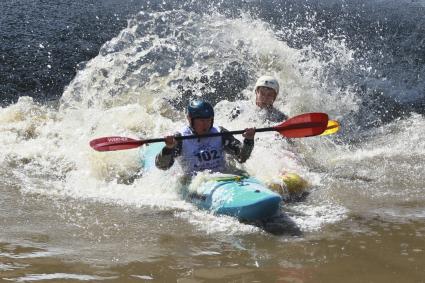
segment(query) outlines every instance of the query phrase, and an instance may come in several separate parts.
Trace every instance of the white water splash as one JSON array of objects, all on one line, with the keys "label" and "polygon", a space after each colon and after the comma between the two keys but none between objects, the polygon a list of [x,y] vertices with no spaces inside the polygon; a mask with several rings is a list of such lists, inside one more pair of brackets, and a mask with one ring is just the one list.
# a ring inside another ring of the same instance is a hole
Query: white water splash
[{"label": "white water splash", "polygon": [[[253,106],[241,119],[229,120],[228,110],[241,101],[231,102],[226,97],[217,105],[215,122],[231,130],[260,125],[252,103],[252,89],[257,76],[266,73],[276,76],[283,86],[275,106],[291,116],[304,112],[317,111],[329,113],[333,119],[343,118],[357,111],[360,101],[350,87],[340,89],[333,84],[330,76],[324,81],[319,71],[326,67],[324,62],[310,55],[308,49],[302,50],[291,48],[278,38],[278,33],[265,23],[245,15],[240,18],[229,19],[218,14],[202,16],[181,11],[151,14],[141,13],[115,38],[105,44],[98,56],[89,61],[65,90],[59,110],[36,104],[29,98],[21,98],[16,104],[0,109],[0,142],[2,146],[0,153],[1,169],[12,175],[16,184],[26,193],[58,196],[135,206],[150,206],[161,209],[182,209],[186,211],[176,214],[203,230],[210,232],[225,232],[250,231],[255,228],[193,210],[192,206],[181,200],[176,192],[177,185],[172,172],[155,171],[151,174],[139,176],[140,167],[137,150],[98,153],[88,146],[89,140],[102,136],[118,135],[136,138],[159,137],[173,132],[186,122],[181,109],[175,109],[168,101],[180,96],[176,85],[187,77],[211,76],[232,62],[239,61],[251,79],[241,95]],[[368,186],[362,198],[377,199],[373,196],[394,195],[394,181],[405,182],[417,177],[422,167],[424,149],[423,138],[423,117],[413,116],[410,120],[399,121],[370,133],[372,139],[355,149],[336,143],[332,137],[317,137],[299,140],[293,145],[271,133],[257,135],[254,153],[243,167],[251,174],[265,180],[280,174],[284,170],[299,172],[318,188],[314,196],[319,200],[306,207],[299,206],[299,210],[305,210],[306,216],[294,220],[306,230],[315,229],[344,218],[348,209],[356,209],[358,194],[344,186],[357,187],[356,182],[340,183],[336,173],[347,176],[353,173],[376,180],[376,186]],[[353,53],[342,41],[329,41],[326,46],[335,51],[334,59],[341,65],[353,63]],[[388,162],[398,166],[379,167],[379,162]],[[420,186],[411,186],[417,191],[411,198],[418,198]],[[345,192],[338,192],[336,182],[344,188]],[[416,166],[408,161],[416,158],[418,162]],[[329,207],[337,207],[334,213],[329,213]],[[401,191],[398,201],[407,195]],[[344,135],[344,124],[339,134]],[[324,170],[317,173],[318,166]],[[365,208],[373,207],[370,202]],[[357,198],[350,199],[353,193]]]}]

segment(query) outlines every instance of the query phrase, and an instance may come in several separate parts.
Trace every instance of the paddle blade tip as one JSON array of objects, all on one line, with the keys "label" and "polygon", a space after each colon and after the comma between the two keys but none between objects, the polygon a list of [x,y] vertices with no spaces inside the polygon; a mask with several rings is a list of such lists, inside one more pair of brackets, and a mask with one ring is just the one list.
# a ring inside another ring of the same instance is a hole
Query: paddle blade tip
[{"label": "paddle blade tip", "polygon": [[315,136],[322,134],[326,129],[329,119],[328,114],[319,112],[313,112],[311,113],[307,113],[296,116],[284,122],[280,125],[276,127],[276,131],[288,138],[297,138]]},{"label": "paddle blade tip", "polygon": [[138,147],[142,145],[143,141],[136,140],[131,138],[115,136],[111,136],[113,137],[105,137],[99,138],[92,140],[89,144],[94,150],[102,152],[103,151],[112,151],[130,149]]}]

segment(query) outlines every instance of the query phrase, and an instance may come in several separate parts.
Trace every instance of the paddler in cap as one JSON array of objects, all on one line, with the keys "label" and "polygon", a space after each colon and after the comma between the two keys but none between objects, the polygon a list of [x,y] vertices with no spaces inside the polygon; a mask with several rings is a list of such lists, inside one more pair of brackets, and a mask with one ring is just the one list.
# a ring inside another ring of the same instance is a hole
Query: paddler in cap
[{"label": "paddler in cap", "polygon": [[222,127],[217,127],[213,125],[214,119],[214,111],[212,106],[208,102],[201,100],[196,100],[189,104],[186,111],[188,123],[183,129],[174,135],[169,135],[165,136],[165,145],[161,151],[156,157],[155,164],[159,169],[166,170],[173,166],[175,159],[181,165],[186,175],[193,175],[198,172],[208,170],[215,172],[225,173],[226,169],[225,154],[230,154],[240,163],[245,162],[250,156],[254,146],[255,128],[247,128],[243,134],[244,140],[242,143],[231,135],[225,135],[214,137],[208,137],[196,139],[176,140],[175,136],[198,135],[202,135],[211,133],[226,132],[227,130]]}]

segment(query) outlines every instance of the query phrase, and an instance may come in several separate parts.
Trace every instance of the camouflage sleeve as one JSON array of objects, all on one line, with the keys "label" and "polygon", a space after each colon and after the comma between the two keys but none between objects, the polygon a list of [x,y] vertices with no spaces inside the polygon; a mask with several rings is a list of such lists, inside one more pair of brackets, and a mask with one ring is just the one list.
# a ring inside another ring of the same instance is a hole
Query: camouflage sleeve
[{"label": "camouflage sleeve", "polygon": [[[254,147],[254,140],[244,139],[243,143],[242,143],[232,135],[228,134],[230,135],[223,135],[223,143],[225,152],[234,156],[239,163],[243,163],[249,158]],[[224,128],[220,127],[221,132],[227,132],[229,131]]]},{"label": "camouflage sleeve", "polygon": [[275,108],[271,108],[268,113],[267,115],[267,119],[269,122],[278,123],[284,122],[284,121],[288,119],[288,117],[286,114]]},{"label": "camouflage sleeve", "polygon": [[[170,168],[171,168],[174,163],[176,157],[180,156],[181,152],[182,142],[178,140],[176,147],[172,149],[170,149],[165,146],[162,149],[157,155],[155,158],[155,166],[160,169],[162,170],[166,170]],[[181,134],[176,134],[176,136],[180,135]]]},{"label": "camouflage sleeve", "polygon": [[282,112],[281,122],[282,120],[282,122],[286,120],[288,120],[289,116],[288,118],[288,114],[287,116],[286,114]]}]

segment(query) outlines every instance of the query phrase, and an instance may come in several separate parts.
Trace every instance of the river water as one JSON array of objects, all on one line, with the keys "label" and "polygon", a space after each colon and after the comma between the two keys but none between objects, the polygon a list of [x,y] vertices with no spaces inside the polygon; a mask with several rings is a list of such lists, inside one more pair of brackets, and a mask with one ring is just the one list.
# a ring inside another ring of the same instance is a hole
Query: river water
[{"label": "river water", "polygon": [[[156,282],[424,282],[425,248],[425,184],[424,54],[425,1],[418,1],[214,1],[209,4],[199,1],[35,1],[21,0],[1,3],[0,109],[0,281],[13,282]],[[297,237],[289,233],[274,235],[254,226],[241,223],[231,217],[217,216],[198,209],[178,196],[177,170],[141,172],[138,150],[96,153],[87,144],[96,137],[117,135],[138,138],[160,137],[185,125],[183,107],[191,98],[202,97],[215,104],[215,123],[231,130],[262,125],[254,109],[247,107],[240,117],[231,120],[229,113],[237,105],[251,105],[256,77],[266,73],[276,76],[281,84],[281,91],[275,106],[291,116],[307,112],[325,112],[341,123],[341,130],[335,135],[299,139],[289,143],[270,133],[257,134],[254,155],[240,168],[261,179],[268,180],[287,170],[299,173],[311,183],[310,194],[304,201],[284,204],[283,211],[301,232]]]}]

